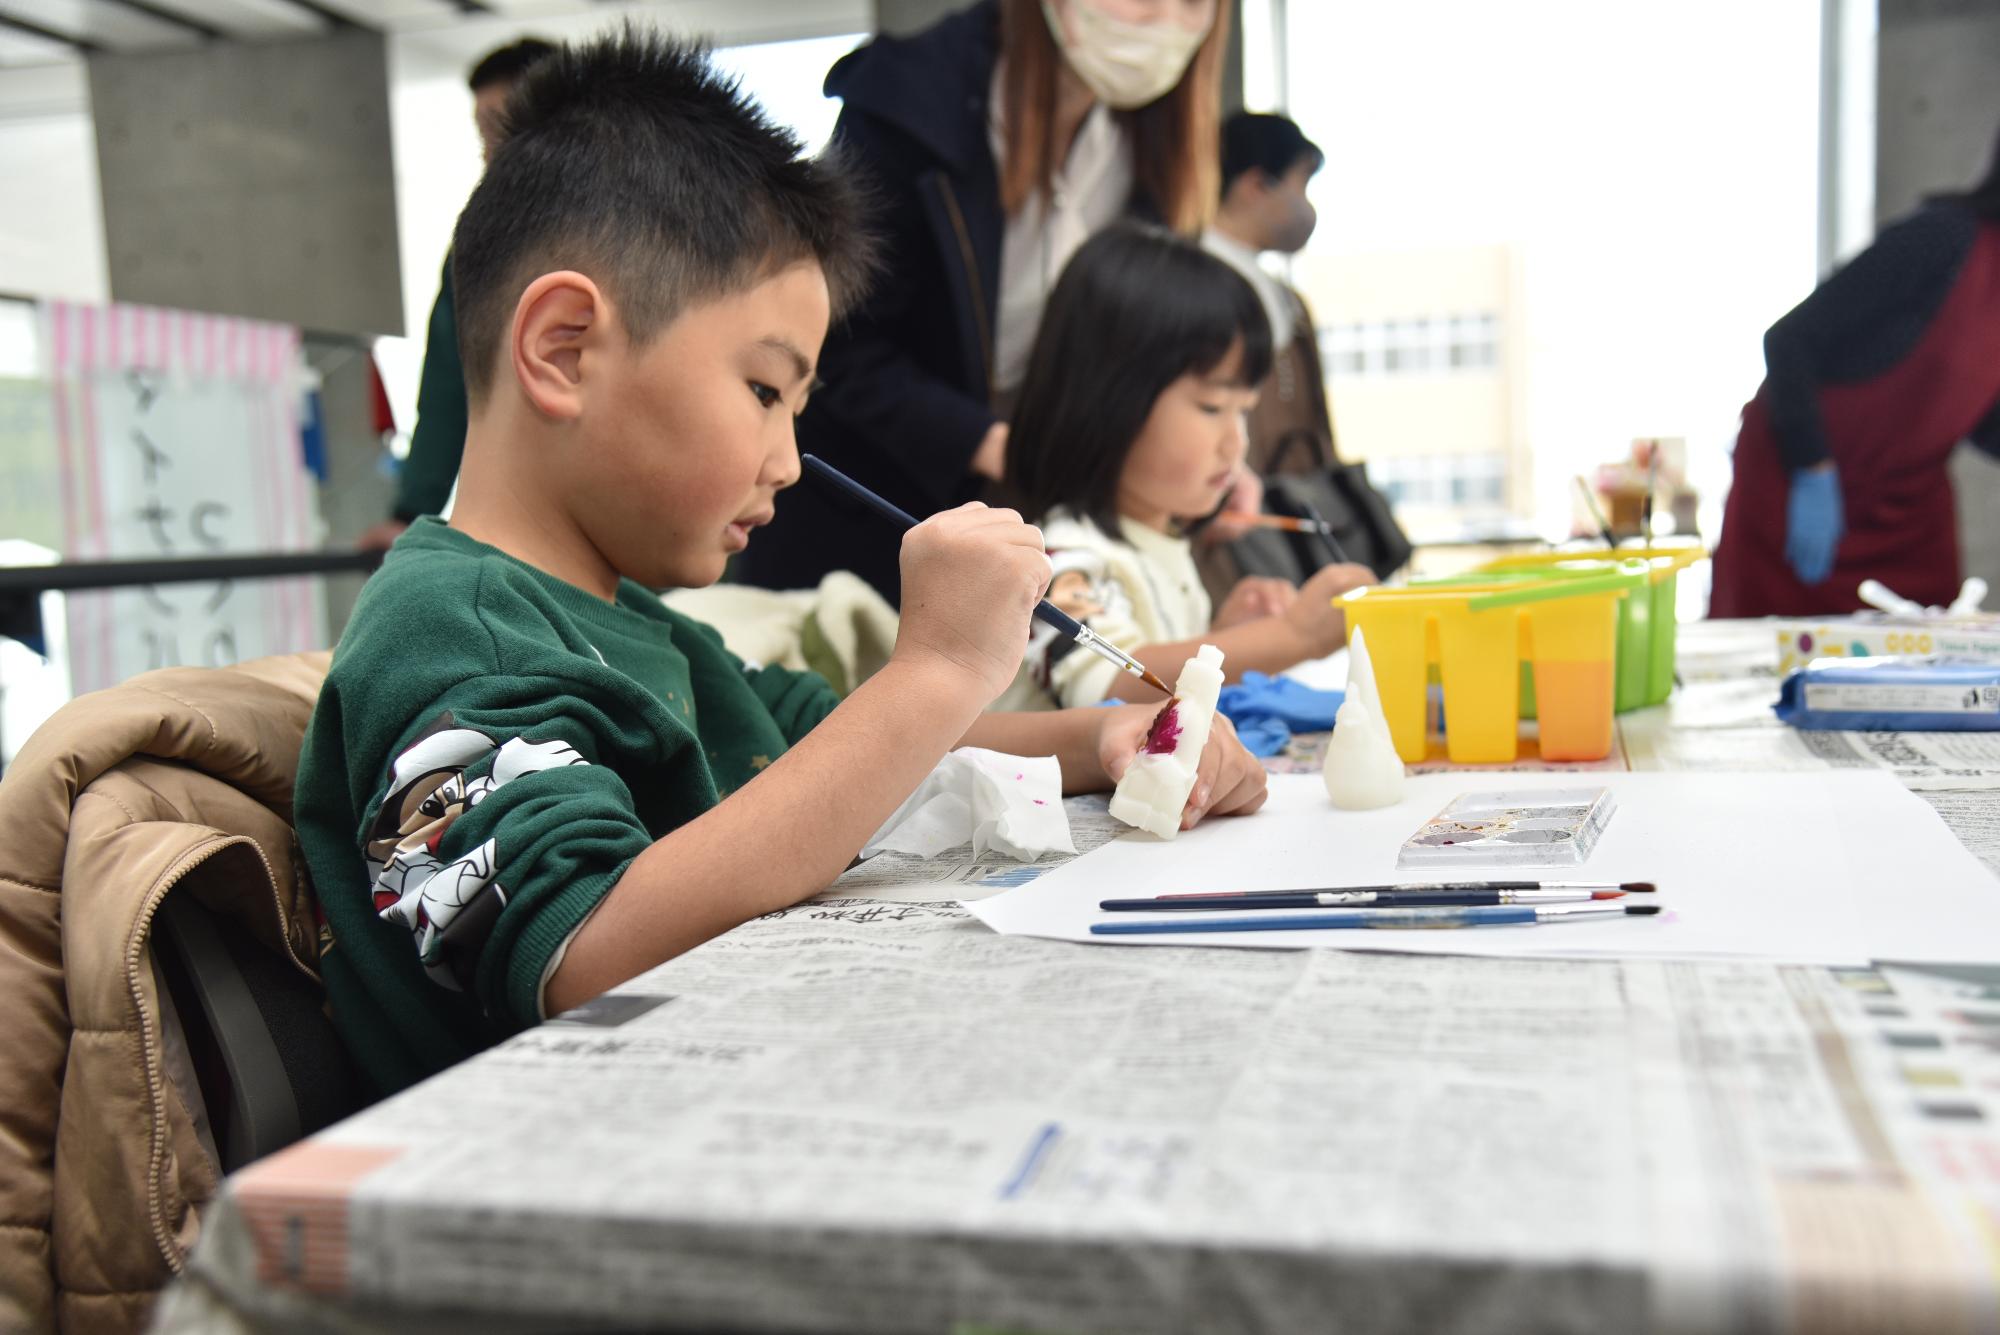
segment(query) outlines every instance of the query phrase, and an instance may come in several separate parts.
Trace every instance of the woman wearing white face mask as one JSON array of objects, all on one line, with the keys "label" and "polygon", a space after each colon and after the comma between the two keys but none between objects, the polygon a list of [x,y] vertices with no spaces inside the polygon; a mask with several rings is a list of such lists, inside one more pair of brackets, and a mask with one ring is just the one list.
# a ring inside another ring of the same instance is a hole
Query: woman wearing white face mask
[{"label": "woman wearing white face mask", "polygon": [[[1122,216],[1144,216],[1193,236],[1206,224],[1218,195],[1217,127],[1228,9],[1214,0],[985,0],[909,38],[878,37],[834,66],[825,91],[845,101],[834,142],[872,178],[880,203],[886,267],[872,296],[828,337],[819,366],[823,382],[799,423],[799,443],[920,516],[970,500],[1003,471],[1007,406],[1020,380],[1045,300],[1065,262],[1088,237]],[[742,577],[774,589],[810,586],[831,569],[853,569],[895,599],[897,543],[876,522],[807,486],[780,495],[775,522],[745,554]]]}]

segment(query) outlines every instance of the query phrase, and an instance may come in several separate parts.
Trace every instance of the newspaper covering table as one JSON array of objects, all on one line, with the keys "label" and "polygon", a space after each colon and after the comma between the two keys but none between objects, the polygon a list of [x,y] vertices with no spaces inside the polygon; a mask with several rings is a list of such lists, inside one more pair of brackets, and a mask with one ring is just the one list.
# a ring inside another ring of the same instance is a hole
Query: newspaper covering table
[{"label": "newspaper covering table", "polygon": [[[1864,970],[1727,962],[1490,960],[1347,953],[1108,948],[992,936],[955,902],[1047,869],[949,855],[929,864],[862,863],[820,898],[752,923],[235,1177],[209,1215],[192,1270],[161,1309],[161,1328],[532,1330],[589,1326],[826,1331],[2000,1331],[2000,968],[1878,965]],[[2000,853],[2000,799],[1971,780],[1922,794],[1989,866]],[[1740,683],[1717,731],[1794,737],[1748,713],[1743,666],[1707,671],[1693,636],[1686,685]],[[1098,798],[1070,800],[1080,850],[1115,834]]]}]

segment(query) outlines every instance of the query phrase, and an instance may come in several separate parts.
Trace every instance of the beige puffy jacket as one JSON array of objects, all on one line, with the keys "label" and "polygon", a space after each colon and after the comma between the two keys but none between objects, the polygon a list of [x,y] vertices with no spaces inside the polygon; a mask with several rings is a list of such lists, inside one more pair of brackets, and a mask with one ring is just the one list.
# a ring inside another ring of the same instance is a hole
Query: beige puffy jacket
[{"label": "beige puffy jacket", "polygon": [[307,887],[289,821],[298,750],[330,657],[327,653],[265,659],[228,669],[166,669],[72,701],[32,736],[0,784],[0,1250],[0,1330],[127,1331],[143,1326],[157,1292],[182,1266],[220,1172],[192,1112],[200,1101],[165,1050],[179,1036],[166,1026],[147,940],[154,912],[170,890],[193,893],[313,974],[313,931]]}]

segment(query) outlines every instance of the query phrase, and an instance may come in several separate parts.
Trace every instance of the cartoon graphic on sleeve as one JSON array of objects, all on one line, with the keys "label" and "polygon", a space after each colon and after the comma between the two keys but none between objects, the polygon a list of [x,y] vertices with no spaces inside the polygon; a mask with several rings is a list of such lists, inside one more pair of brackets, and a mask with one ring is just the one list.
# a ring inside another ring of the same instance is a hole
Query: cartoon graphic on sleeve
[{"label": "cartoon graphic on sleeve", "polygon": [[[1083,548],[1059,548],[1048,553],[1054,573],[1046,598],[1061,611],[1086,624],[1115,610],[1122,615],[1130,616],[1129,600],[1118,583],[1110,578],[1102,556]],[[1036,682],[1053,693],[1052,678],[1056,666],[1077,647],[1076,642],[1039,620],[1034,623],[1026,657]]]},{"label": "cartoon graphic on sleeve", "polygon": [[[458,727],[449,712],[392,761],[388,785],[364,850],[372,881],[373,904],[379,917],[410,930],[427,974],[452,990],[468,990],[484,943],[506,902],[506,891],[494,878],[500,854],[493,838],[447,863],[437,853],[452,823],[492,793],[522,775],[588,762],[567,742],[512,739],[499,743],[481,731]],[[487,761],[484,773],[468,779],[467,772]]]},{"label": "cartoon graphic on sleeve", "polygon": [[1089,570],[1078,565],[1063,568],[1054,576],[1045,597],[1062,611],[1080,621],[1102,614],[1105,609],[1103,599]]}]

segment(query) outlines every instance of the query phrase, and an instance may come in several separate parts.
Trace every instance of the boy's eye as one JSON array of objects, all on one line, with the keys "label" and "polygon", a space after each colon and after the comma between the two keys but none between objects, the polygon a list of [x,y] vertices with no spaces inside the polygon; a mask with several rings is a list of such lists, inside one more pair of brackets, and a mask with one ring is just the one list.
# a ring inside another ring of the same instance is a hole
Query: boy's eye
[{"label": "boy's eye", "polygon": [[780,392],[771,386],[757,382],[749,382],[749,386],[752,392],[757,398],[761,406],[768,408],[774,406],[782,401]]}]

